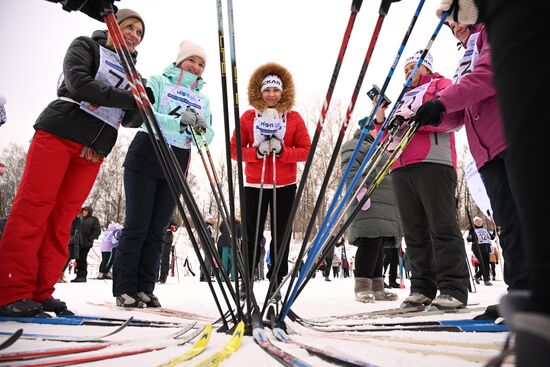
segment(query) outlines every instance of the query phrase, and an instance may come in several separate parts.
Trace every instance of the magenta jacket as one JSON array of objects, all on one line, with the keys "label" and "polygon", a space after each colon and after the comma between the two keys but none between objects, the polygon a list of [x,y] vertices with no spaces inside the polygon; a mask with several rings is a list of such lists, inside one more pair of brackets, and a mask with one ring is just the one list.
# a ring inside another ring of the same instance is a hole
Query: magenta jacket
[{"label": "magenta jacket", "polygon": [[477,45],[480,53],[471,73],[464,75],[458,84],[453,85],[438,93],[439,98],[445,107],[446,111],[444,115],[454,115],[458,118],[444,118],[439,127],[444,128],[457,128],[464,124],[465,126],[470,150],[478,170],[500,153],[507,149],[495,87],[493,83],[493,73],[490,48],[487,33],[483,24],[477,24],[472,27],[472,33],[481,32],[477,40]]}]

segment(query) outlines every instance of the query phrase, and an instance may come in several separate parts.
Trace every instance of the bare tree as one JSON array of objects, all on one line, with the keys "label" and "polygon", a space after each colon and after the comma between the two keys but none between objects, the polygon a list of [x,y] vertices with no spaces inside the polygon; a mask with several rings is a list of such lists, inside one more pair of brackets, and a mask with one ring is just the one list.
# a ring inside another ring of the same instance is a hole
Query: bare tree
[{"label": "bare tree", "polygon": [[3,150],[0,160],[4,165],[4,174],[0,178],[0,217],[7,217],[10,210],[22,176],[26,160],[26,152],[23,147],[12,142],[8,147]]},{"label": "bare tree", "polygon": [[129,144],[128,138],[121,137],[109,155],[103,162],[93,187],[85,203],[94,209],[94,214],[105,227],[111,222],[123,223],[125,214],[125,197],[123,181],[123,164]]},{"label": "bare tree", "polygon": [[[294,235],[300,234],[304,235],[307,228],[312,217],[313,210],[319,197],[319,190],[326,175],[329,163],[333,153],[338,155],[338,152],[334,152],[335,145],[339,135],[343,118],[343,110],[340,100],[335,100],[327,114],[323,125],[323,129],[320,136],[311,165],[307,181],[305,185],[300,204],[294,222]],[[320,208],[315,219],[315,226],[311,235],[315,234],[326,213],[329,204],[333,198],[335,190],[340,180],[342,174],[339,159],[335,163],[327,185],[325,194],[320,199]],[[312,138],[316,129],[320,110],[320,105],[310,101],[305,107],[300,110]],[[299,171],[300,177],[304,166],[299,164]]]}]

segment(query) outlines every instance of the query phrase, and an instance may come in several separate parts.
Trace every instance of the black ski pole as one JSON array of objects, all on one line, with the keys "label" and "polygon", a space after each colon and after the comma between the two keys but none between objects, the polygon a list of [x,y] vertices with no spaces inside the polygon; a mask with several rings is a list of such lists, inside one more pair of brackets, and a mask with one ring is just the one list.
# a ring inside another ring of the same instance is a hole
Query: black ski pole
[{"label": "black ski pole", "polygon": [[[222,5],[221,0],[216,0],[217,12],[218,34],[221,78],[223,109],[224,131],[226,146],[226,165],[228,184],[229,206],[231,220],[228,223],[230,227],[232,251],[232,263],[235,267],[239,249],[238,245],[237,230],[235,216],[235,203],[233,181],[232,163],[230,145],[231,134],[230,129],[227,83],[226,72],[225,52],[224,29],[223,24]],[[237,309],[240,319],[245,318],[239,301],[240,295],[238,269],[236,269],[236,275],[234,280],[236,297]],[[238,193],[242,194],[241,189]],[[244,224],[241,226],[244,228]],[[243,216],[241,212],[241,217]]]},{"label": "black ski pole", "polygon": [[[175,184],[178,183],[175,176],[179,176],[180,190],[183,194],[183,199],[189,201],[190,196],[189,189],[183,179],[183,174],[180,167],[174,162],[173,157],[168,153],[168,149],[161,133],[149,100],[148,99],[140,76],[136,70],[113,12],[113,9],[110,3],[104,2],[104,20],[108,27],[113,39],[116,51],[125,70],[126,75],[130,83],[132,91],[148,132],[153,144],[154,149],[166,178],[177,205],[181,212],[188,231],[190,232],[190,224],[187,219],[178,195]],[[213,288],[210,288],[221,315],[224,314],[219,304]],[[159,136],[159,140],[155,139],[152,130],[153,126],[157,131],[157,136]],[[193,244],[197,245],[193,236],[190,236]],[[199,252],[199,261],[202,260]],[[195,249],[198,253],[198,245]],[[169,157],[173,161],[168,161]]]}]

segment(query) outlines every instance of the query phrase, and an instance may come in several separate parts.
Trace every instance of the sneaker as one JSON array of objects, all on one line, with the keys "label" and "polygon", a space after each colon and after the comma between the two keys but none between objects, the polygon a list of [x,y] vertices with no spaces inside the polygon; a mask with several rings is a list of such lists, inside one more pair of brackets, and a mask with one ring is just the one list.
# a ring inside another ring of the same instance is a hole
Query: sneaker
[{"label": "sneaker", "polygon": [[432,305],[440,309],[444,309],[448,310],[465,308],[465,304],[460,301],[452,296],[447,294],[441,294],[435,298],[432,302]]},{"label": "sneaker", "polygon": [[42,304],[29,299],[23,299],[1,306],[0,307],[0,315],[4,316],[15,317],[33,317],[43,313]]},{"label": "sneaker", "polygon": [[480,284],[480,278],[476,277],[475,278],[475,282],[476,284]]},{"label": "sneaker", "polygon": [[157,297],[152,293],[148,293],[140,291],[139,293],[138,291],[138,295],[141,299],[147,306],[148,307],[162,307]]},{"label": "sneaker", "polygon": [[116,305],[120,307],[141,308],[145,308],[146,306],[145,304],[137,294],[126,294],[126,293],[116,297]]},{"label": "sneaker", "polygon": [[429,297],[419,292],[413,292],[408,296],[407,296],[401,305],[401,308],[412,307],[414,307],[424,305],[428,305],[432,302],[432,298]]},{"label": "sneaker", "polygon": [[486,286],[492,286],[493,284],[489,281],[485,281],[484,284]]},{"label": "sneaker", "polygon": [[76,283],[83,282],[87,282],[87,279],[85,278],[80,278],[78,277],[70,281]]},{"label": "sneaker", "polygon": [[59,299],[51,298],[50,299],[43,301],[40,302],[44,311],[49,312],[55,312],[56,314],[63,313],[64,315],[68,315],[73,314],[74,316],[74,313],[68,310],[65,302]]}]

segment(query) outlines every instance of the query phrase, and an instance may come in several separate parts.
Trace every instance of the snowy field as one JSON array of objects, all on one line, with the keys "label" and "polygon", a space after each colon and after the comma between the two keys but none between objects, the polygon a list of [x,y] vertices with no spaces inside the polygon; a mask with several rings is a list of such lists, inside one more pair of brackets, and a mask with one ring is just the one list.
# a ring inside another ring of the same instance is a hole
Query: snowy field
[{"label": "snowy field", "polygon": [[[446,366],[481,366],[492,356],[497,354],[508,333],[469,333],[400,331],[368,333],[355,333],[351,336],[320,334],[297,327],[303,334],[293,336],[296,340],[334,351],[341,351],[377,366],[435,367]],[[409,291],[407,281],[405,289],[396,289],[400,300],[370,304],[362,304],[354,301],[353,278],[338,278],[326,283],[319,273],[317,277],[311,280],[294,305],[293,310],[303,318],[310,318],[383,309],[397,307]],[[54,296],[66,301],[77,314],[127,318],[132,315],[136,318],[186,322],[186,320],[170,318],[140,311],[120,309],[98,305],[105,302],[115,304],[111,292],[111,281],[89,279],[87,283],[70,283],[58,284]],[[156,287],[155,293],[164,307],[195,313],[214,320],[219,316],[207,284],[199,281],[198,276],[184,276],[180,270],[180,277],[169,277],[167,283]],[[155,366],[189,350],[192,343],[181,346],[171,346],[164,349],[143,354],[87,364],[85,366]],[[92,336],[106,334],[111,327],[41,325],[6,322],[0,324],[1,331],[13,331],[22,327],[27,333],[38,333]],[[260,348],[250,336],[243,338],[242,346],[232,357],[224,362],[223,366],[276,366],[281,365]],[[175,329],[163,329],[128,327],[108,340],[122,340],[145,339],[142,345],[150,346],[162,341]],[[469,299],[472,308],[496,303],[506,291],[505,284],[497,280],[492,287],[477,285],[477,293],[471,293]],[[46,341],[21,340],[2,352],[10,352],[46,349],[76,344]],[[217,351],[228,341],[230,335],[214,333],[205,351],[181,366],[193,366]],[[309,354],[298,347],[283,345],[284,349],[314,366],[327,366],[333,365]],[[416,317],[412,320],[452,319],[470,318],[481,312],[466,314]],[[268,285],[267,281],[256,283],[255,291],[261,301]],[[383,318],[374,322],[400,320]],[[502,279],[500,272],[496,279]],[[72,274],[65,277],[72,280]],[[106,353],[100,351],[91,353]]]}]

